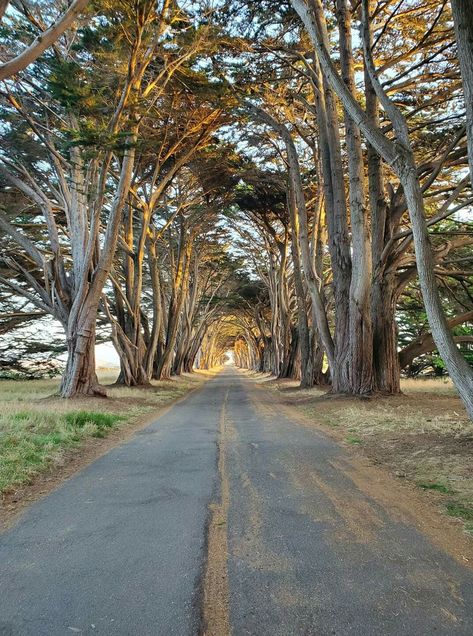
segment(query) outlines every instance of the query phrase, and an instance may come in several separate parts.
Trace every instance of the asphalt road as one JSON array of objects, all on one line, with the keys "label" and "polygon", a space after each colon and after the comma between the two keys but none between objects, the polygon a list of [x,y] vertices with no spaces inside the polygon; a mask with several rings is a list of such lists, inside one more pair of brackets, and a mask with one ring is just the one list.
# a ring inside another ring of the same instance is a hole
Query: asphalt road
[{"label": "asphalt road", "polygon": [[[251,381],[231,368],[179,403],[154,423],[77,474],[49,496],[33,505],[17,524],[0,538],[0,634],[24,636],[51,636],[71,634],[137,636],[187,636],[201,633],[214,605],[225,609],[233,636],[348,636],[444,636],[473,634],[473,573],[432,545],[427,538],[377,504],[354,483],[346,467],[343,449],[331,440],[284,415],[266,390],[255,389]],[[210,592],[228,598],[208,599],[203,592],[205,574],[214,557],[206,537],[212,509],[222,497],[222,481],[227,499],[220,525],[225,528],[227,583]]]}]

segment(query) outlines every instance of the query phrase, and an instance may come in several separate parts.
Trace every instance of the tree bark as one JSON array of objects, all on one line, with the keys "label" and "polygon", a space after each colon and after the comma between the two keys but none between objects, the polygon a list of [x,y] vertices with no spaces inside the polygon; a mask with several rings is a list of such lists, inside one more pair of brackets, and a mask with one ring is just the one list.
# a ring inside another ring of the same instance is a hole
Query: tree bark
[{"label": "tree bark", "polygon": [[188,234],[184,222],[181,227],[179,253],[176,274],[173,284],[169,306],[169,313],[164,350],[157,361],[155,373],[155,377],[159,380],[170,377],[171,372],[172,360],[180,320],[188,288],[190,272],[190,262],[192,251],[192,243],[195,237]]},{"label": "tree bark", "polygon": [[[95,313],[91,311],[92,319],[88,319],[83,325],[78,327],[72,326],[66,327],[68,351],[68,357],[60,388],[60,395],[65,398],[74,397],[78,395],[106,397],[106,392],[104,388],[100,386],[96,373],[95,360]],[[87,314],[87,310],[83,313]]]},{"label": "tree bark", "polygon": [[[371,313],[372,321],[374,390],[388,394],[396,394],[400,392],[400,371],[397,350],[398,333],[395,317],[397,296],[395,274],[388,269],[386,262],[388,255],[384,255],[384,250],[393,233],[385,193],[383,167],[381,157],[371,144],[367,142],[367,157],[369,200],[372,233],[371,242],[372,274]],[[368,70],[364,63],[364,79],[367,116],[374,127],[379,127],[379,103],[371,82]],[[371,29],[366,32],[368,46],[372,47],[372,34]]]},{"label": "tree bark", "polygon": [[395,279],[394,275],[390,273],[385,273],[381,276],[377,277],[373,280],[372,297],[373,353],[374,389],[380,393],[395,394],[400,393],[400,369],[397,349],[398,333],[395,317],[397,297]]},{"label": "tree bark", "polygon": [[473,185],[473,0],[451,0],[454,23],[457,45],[457,50],[463,85],[464,97],[466,112],[466,126],[468,146],[468,154],[471,182]]},{"label": "tree bark", "polygon": [[[334,346],[334,363],[331,367],[332,387],[333,392],[349,392],[350,376],[350,348],[349,341],[350,335],[349,304],[351,280],[351,262],[347,220],[347,208],[340,138],[340,129],[335,92],[316,61],[315,66],[315,77],[320,78],[316,87],[315,101],[320,139],[320,147],[325,195],[325,204],[328,233],[328,244],[333,274],[333,291],[335,307]],[[329,42],[324,16],[321,12],[321,34]]]},{"label": "tree bark", "polygon": [[[364,170],[360,131],[345,109],[344,116],[349,178],[349,196],[352,242],[350,296],[349,306],[348,381],[345,386],[340,386],[339,390],[358,395],[369,394],[373,389],[373,349],[370,307],[371,272],[370,251],[370,234],[364,187]],[[355,96],[354,68],[351,29],[351,16],[346,0],[337,0],[337,17],[339,28],[339,41],[342,76],[350,92]],[[344,262],[348,259],[344,254]]]},{"label": "tree bark", "polygon": [[301,358],[301,388],[311,388],[314,384],[314,375],[312,353],[312,340],[309,327],[307,306],[306,299],[306,291],[303,284],[302,271],[300,259],[299,236],[299,229],[297,221],[295,205],[294,194],[291,184],[291,180],[289,178],[288,191],[288,208],[290,216],[291,228],[291,249],[294,271],[294,284],[297,302],[300,360]]}]

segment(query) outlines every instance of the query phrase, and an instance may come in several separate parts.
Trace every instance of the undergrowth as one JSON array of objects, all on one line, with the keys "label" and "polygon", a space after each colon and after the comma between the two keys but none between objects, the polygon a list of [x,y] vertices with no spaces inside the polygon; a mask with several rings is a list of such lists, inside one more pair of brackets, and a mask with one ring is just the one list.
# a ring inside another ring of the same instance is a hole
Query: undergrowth
[{"label": "undergrowth", "polygon": [[16,413],[6,413],[0,416],[0,493],[11,486],[25,483],[42,468],[52,463],[60,464],[66,450],[76,447],[85,437],[104,437],[107,431],[125,418],[119,414],[83,411],[73,411],[64,413],[45,410],[40,411],[22,410]]}]

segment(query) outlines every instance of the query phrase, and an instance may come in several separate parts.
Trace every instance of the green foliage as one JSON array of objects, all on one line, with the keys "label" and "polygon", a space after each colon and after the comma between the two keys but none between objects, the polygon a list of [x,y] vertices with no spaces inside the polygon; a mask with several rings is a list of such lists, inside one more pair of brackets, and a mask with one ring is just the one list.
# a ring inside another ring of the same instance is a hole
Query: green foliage
[{"label": "green foliage", "polygon": [[76,60],[56,60],[51,62],[51,73],[48,80],[48,90],[53,98],[57,100],[67,111],[71,111],[77,114],[82,114],[90,112],[90,109],[97,106],[97,98],[92,89],[92,84],[87,81],[87,71]]}]

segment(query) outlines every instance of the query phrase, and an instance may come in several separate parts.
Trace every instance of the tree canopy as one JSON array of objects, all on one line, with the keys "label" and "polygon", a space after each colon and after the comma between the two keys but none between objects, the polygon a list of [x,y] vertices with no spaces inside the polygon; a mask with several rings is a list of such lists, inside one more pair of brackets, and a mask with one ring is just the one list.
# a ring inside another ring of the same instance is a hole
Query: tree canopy
[{"label": "tree canopy", "polygon": [[[358,395],[400,392],[400,374],[449,373],[473,418],[473,232],[472,228],[473,118],[473,1],[377,0],[206,1],[130,0],[59,3],[43,1],[1,3],[0,54],[0,227],[3,243],[0,278],[1,323],[5,346],[0,347],[0,371],[26,374],[49,368],[59,349],[68,352],[60,390],[62,396],[107,394],[96,376],[95,339],[111,339],[120,358],[119,382],[132,386],[220,363],[231,349],[238,365],[299,380],[304,388],[319,384],[334,392]],[[29,340],[27,334],[39,324],[45,338]]]}]

